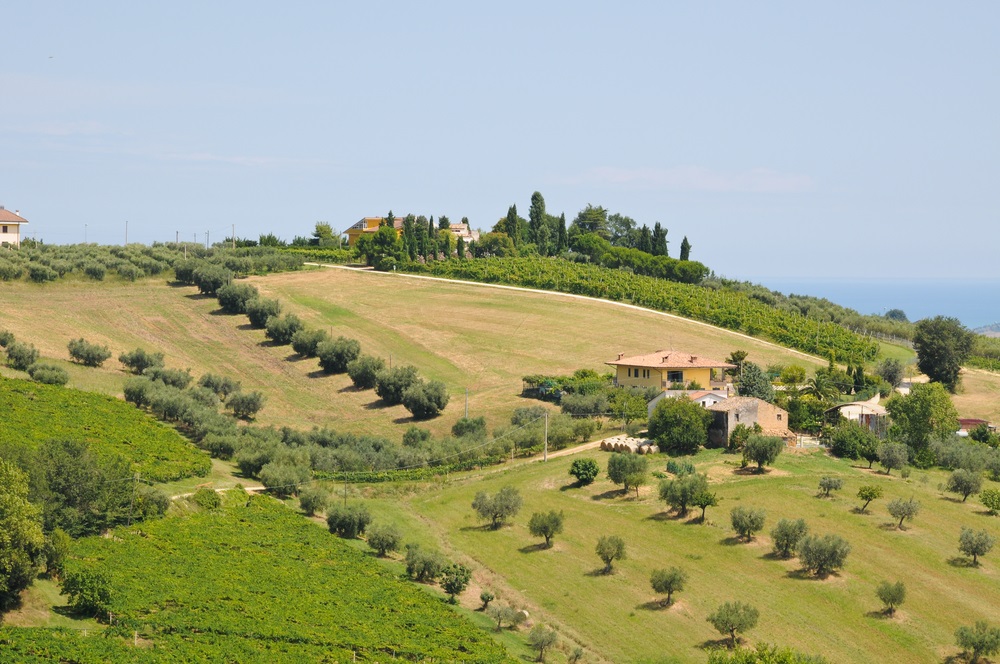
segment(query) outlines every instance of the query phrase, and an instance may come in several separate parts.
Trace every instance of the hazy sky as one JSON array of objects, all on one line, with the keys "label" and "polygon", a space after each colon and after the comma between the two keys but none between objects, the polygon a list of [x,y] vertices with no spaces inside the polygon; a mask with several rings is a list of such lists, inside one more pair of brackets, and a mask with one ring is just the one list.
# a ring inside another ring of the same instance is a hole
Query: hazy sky
[{"label": "hazy sky", "polygon": [[387,213],[468,216],[476,228],[489,229],[513,202],[525,217],[532,191],[542,191],[550,213],[565,212],[569,221],[589,202],[668,229],[673,256],[685,234],[694,246],[692,257],[734,278],[921,276],[998,277],[995,254],[1000,243],[1000,5],[994,2],[572,3],[396,3],[60,2],[8,2],[0,12],[4,35],[0,62],[0,203],[28,217],[27,232],[54,244],[90,241],[121,244],[128,220],[129,241],[223,238],[234,224],[240,237],[308,235],[320,219],[341,230],[363,216]]}]

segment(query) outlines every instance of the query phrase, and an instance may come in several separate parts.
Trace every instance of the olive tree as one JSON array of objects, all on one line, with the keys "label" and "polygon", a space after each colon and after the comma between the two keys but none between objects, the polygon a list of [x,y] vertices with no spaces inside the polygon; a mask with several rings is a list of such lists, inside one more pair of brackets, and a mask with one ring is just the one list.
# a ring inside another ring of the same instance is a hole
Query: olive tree
[{"label": "olive tree", "polygon": [[947,480],[946,489],[951,492],[961,494],[964,503],[970,495],[977,494],[982,490],[982,476],[980,472],[960,468],[953,471]]},{"label": "olive tree", "polygon": [[770,533],[773,543],[775,553],[784,558],[789,558],[796,550],[801,540],[808,533],[808,527],[804,519],[800,519],[795,520],[787,519],[780,519]]},{"label": "olive tree", "polygon": [[906,594],[905,586],[902,581],[891,583],[887,581],[882,581],[876,589],[876,595],[884,603],[886,613],[892,616],[897,608],[904,602]]},{"label": "olive tree", "polygon": [[882,497],[883,495],[883,490],[881,486],[873,485],[865,485],[859,488],[857,496],[861,500],[865,501],[858,511],[864,515],[869,504],[873,501]]},{"label": "olive tree", "polygon": [[545,541],[545,548],[551,548],[551,538],[563,531],[564,521],[564,516],[562,511],[558,512],[552,510],[546,513],[542,512],[533,513],[529,521],[528,527],[531,535],[538,537],[544,537]]},{"label": "olive tree", "polygon": [[901,443],[887,443],[880,444],[877,450],[880,465],[885,469],[886,474],[891,474],[891,470],[897,468],[903,468],[908,461],[908,449],[906,445]]},{"label": "olive tree", "polygon": [[764,436],[755,434],[748,437],[743,447],[743,457],[746,461],[756,463],[758,473],[764,473],[764,466],[773,464],[781,452],[785,445],[783,440],[779,437],[773,436]]},{"label": "olive tree", "polygon": [[763,529],[766,516],[766,511],[762,509],[743,506],[737,506],[731,510],[731,523],[733,528],[745,541],[749,542],[753,537],[754,533],[758,532]]},{"label": "olive tree", "polygon": [[367,529],[367,544],[376,552],[379,557],[384,557],[390,552],[398,550],[402,540],[402,536],[400,530],[395,525],[389,524],[375,524]]},{"label": "olive tree", "polygon": [[888,504],[887,508],[891,516],[899,520],[897,528],[902,530],[904,520],[912,520],[920,510],[920,503],[911,497],[909,500],[895,499]]},{"label": "olive tree", "polygon": [[676,567],[668,569],[657,569],[652,573],[650,581],[652,587],[655,592],[659,594],[667,594],[666,599],[661,602],[664,606],[672,604],[672,594],[683,589],[687,580],[687,574],[682,570]]},{"label": "olive tree", "polygon": [[73,361],[77,362],[89,367],[100,367],[112,354],[108,347],[90,343],[81,337],[80,339],[72,340],[68,343],[69,354]]},{"label": "olive tree", "polygon": [[661,480],[659,487],[659,497],[678,513],[680,517],[686,516],[689,506],[693,505],[696,496],[708,493],[707,474],[687,474],[672,480]]},{"label": "olive tree", "polygon": [[751,605],[740,602],[726,602],[717,608],[715,612],[708,616],[707,620],[712,624],[714,628],[722,634],[728,634],[731,639],[731,645],[735,648],[737,641],[737,635],[745,632],[756,626],[759,618],[759,611]]},{"label": "olive tree", "polygon": [[832,490],[833,491],[843,489],[843,479],[829,476],[825,476],[820,479],[819,488],[823,493],[823,497],[829,497]]},{"label": "olive tree", "polygon": [[378,374],[385,369],[385,362],[382,358],[370,355],[359,355],[358,357],[347,364],[347,373],[355,387],[359,389],[371,389],[375,387]]},{"label": "olive tree", "polygon": [[[325,373],[337,374],[346,372],[349,364],[360,356],[360,343],[356,340],[341,336],[337,338],[321,342],[315,347],[320,366]],[[401,394],[400,399],[393,403],[401,403]]]},{"label": "olive tree", "polygon": [[540,623],[532,627],[527,638],[529,644],[532,648],[537,649],[539,653],[536,661],[541,662],[545,662],[545,652],[556,644],[557,640],[557,633]]},{"label": "olive tree", "polygon": [[1000,628],[990,627],[986,621],[977,621],[972,627],[962,626],[955,633],[957,644],[968,654],[967,661],[971,664],[979,662],[981,657],[995,654],[1000,651]]},{"label": "olive tree", "polygon": [[997,540],[985,530],[974,531],[972,528],[963,527],[960,534],[959,543],[959,550],[964,554],[973,558],[973,565],[978,565],[978,557],[986,554],[992,549]]},{"label": "olive tree", "polygon": [[994,489],[987,489],[980,492],[980,500],[992,516],[1000,513],[1000,490]]},{"label": "olive tree", "polygon": [[516,515],[522,506],[523,500],[517,488],[508,485],[502,488],[493,496],[481,491],[476,494],[472,506],[481,520],[490,522],[491,529],[498,529],[509,519]]},{"label": "olive tree", "polygon": [[626,548],[624,540],[621,537],[614,535],[600,537],[596,546],[595,551],[599,558],[604,562],[605,566],[603,570],[604,574],[610,574],[612,570],[613,561],[626,559]]},{"label": "olive tree", "polygon": [[828,534],[821,537],[817,535],[808,535],[800,541],[798,547],[799,556],[804,568],[818,576],[822,576],[842,567],[851,549],[850,544],[841,536],[833,534]]},{"label": "olive tree", "polygon": [[645,483],[648,466],[648,460],[645,456],[628,453],[613,453],[609,459],[607,471],[609,479],[614,483],[623,485],[623,489],[626,493],[631,488],[636,488],[638,496],[638,487]]}]

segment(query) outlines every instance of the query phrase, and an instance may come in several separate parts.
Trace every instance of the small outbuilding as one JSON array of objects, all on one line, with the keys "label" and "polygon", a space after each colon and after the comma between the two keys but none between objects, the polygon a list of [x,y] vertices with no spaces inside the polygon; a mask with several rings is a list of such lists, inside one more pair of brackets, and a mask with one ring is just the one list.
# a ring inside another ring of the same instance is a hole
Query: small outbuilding
[{"label": "small outbuilding", "polygon": [[759,398],[738,396],[726,399],[708,407],[709,411],[713,412],[714,420],[709,429],[709,441],[711,445],[721,447],[726,446],[733,431],[740,423],[752,428],[754,424],[759,424],[763,435],[780,437],[791,445],[795,445],[795,437],[788,428],[788,412]]}]

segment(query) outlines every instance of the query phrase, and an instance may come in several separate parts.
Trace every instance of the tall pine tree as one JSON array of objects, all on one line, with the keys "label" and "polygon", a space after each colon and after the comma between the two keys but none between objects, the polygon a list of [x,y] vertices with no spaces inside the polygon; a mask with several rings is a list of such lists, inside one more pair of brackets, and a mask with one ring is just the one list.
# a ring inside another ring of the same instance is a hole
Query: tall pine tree
[{"label": "tall pine tree", "polygon": [[505,221],[504,228],[507,235],[509,236],[516,247],[520,245],[520,235],[518,225],[518,217],[516,207],[516,205],[512,205],[509,209]]},{"label": "tall pine tree", "polygon": [[529,212],[528,237],[528,241],[536,245],[540,254],[546,255],[543,245],[542,238],[545,228],[545,202],[541,193],[537,191],[532,194]]},{"label": "tall pine tree", "polygon": [[661,226],[660,222],[656,222],[653,229],[652,236],[652,255],[668,256],[667,230]]},{"label": "tall pine tree", "polygon": [[691,245],[685,235],[681,243],[680,252],[680,260],[685,261],[689,260]]},{"label": "tall pine tree", "polygon": [[559,222],[557,238],[557,254],[561,254],[568,250],[568,243],[565,213],[562,213],[559,218]]}]

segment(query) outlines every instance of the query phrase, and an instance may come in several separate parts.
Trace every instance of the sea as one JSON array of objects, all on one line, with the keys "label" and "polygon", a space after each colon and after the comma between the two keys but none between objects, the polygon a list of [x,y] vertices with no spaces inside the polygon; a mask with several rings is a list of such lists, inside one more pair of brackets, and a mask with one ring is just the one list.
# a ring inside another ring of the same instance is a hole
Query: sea
[{"label": "sea", "polygon": [[864,314],[881,315],[892,309],[901,309],[911,322],[940,315],[956,318],[971,330],[1000,323],[1000,280],[938,279],[814,279],[810,278],[798,279],[782,277],[752,280],[770,289],[786,294],[795,294],[821,297]]}]

